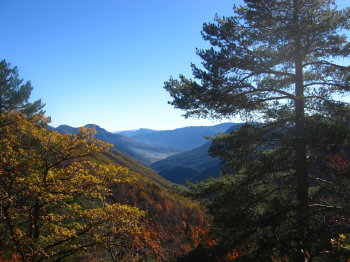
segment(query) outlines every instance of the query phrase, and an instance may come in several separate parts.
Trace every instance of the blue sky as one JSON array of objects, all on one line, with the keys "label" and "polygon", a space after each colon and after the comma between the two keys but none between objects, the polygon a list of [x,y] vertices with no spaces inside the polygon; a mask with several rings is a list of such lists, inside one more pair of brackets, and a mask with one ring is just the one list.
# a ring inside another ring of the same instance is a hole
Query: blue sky
[{"label": "blue sky", "polygon": [[[41,98],[46,105],[47,115],[52,117],[52,126],[66,124],[77,127],[90,123],[99,125],[110,131],[142,128],[161,129],[171,129],[192,125],[211,125],[216,123],[209,120],[199,120],[195,118],[185,119],[181,116],[182,112],[167,104],[170,97],[163,88],[163,82],[181,73],[191,76],[190,63],[201,63],[195,53],[195,47],[204,48],[208,45],[202,40],[200,32],[204,22],[213,21],[215,14],[224,15],[232,15],[232,5],[242,2],[239,0],[24,0],[0,0],[0,20],[1,26],[0,59],[5,59],[13,65],[18,66],[21,77],[32,82],[33,88],[32,99]],[[345,7],[348,0],[337,0],[338,6]]]}]

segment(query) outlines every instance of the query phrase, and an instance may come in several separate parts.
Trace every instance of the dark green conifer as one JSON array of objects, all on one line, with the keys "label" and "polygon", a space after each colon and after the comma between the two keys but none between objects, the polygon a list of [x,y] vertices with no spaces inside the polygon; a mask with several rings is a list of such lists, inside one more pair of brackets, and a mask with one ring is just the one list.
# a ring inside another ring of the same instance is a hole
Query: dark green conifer
[{"label": "dark green conifer", "polygon": [[[201,66],[192,65],[194,79],[189,79],[182,75],[165,83],[165,88],[172,97],[171,105],[186,111],[185,117],[193,116],[221,118],[239,115],[248,120],[256,120],[265,124],[250,124],[242,126],[239,132],[214,139],[213,154],[221,156],[227,167],[239,175],[203,188],[218,193],[218,187],[226,194],[214,194],[216,200],[225,197],[218,207],[211,206],[213,213],[219,214],[216,225],[224,227],[219,230],[228,245],[227,249],[248,244],[245,248],[266,261],[275,253],[279,255],[288,254],[293,257],[293,261],[304,261],[309,255],[326,249],[331,231],[319,231],[322,217],[325,222],[328,218],[319,210],[344,211],[345,206],[327,205],[327,201],[332,201],[326,184],[334,181],[327,172],[327,157],[343,147],[347,140],[335,141],[331,133],[339,129],[348,131],[344,119],[348,113],[349,106],[342,97],[350,91],[350,68],[347,64],[350,48],[345,32],[350,29],[350,8],[339,11],[331,0],[245,0],[245,5],[234,8],[234,15],[230,17],[215,17],[215,23],[204,23],[202,35],[213,46],[209,49],[196,51],[203,61]],[[324,160],[324,169],[312,166],[319,165]],[[316,141],[314,135],[321,136]],[[237,225],[243,225],[239,230]]]},{"label": "dark green conifer", "polygon": [[17,67],[11,67],[10,63],[6,62],[5,60],[1,60],[0,63],[0,113],[7,113],[13,110],[20,112],[29,117],[37,113],[45,113],[42,110],[44,106],[40,99],[33,102],[29,102],[30,95],[33,88],[29,80],[23,84],[23,79],[19,78]]}]

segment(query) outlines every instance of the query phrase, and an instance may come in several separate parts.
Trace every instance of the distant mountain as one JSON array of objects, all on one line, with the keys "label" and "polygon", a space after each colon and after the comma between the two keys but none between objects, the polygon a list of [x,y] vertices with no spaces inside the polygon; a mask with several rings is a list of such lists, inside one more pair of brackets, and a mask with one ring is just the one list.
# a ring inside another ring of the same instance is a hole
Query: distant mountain
[{"label": "distant mountain", "polygon": [[206,143],[208,141],[203,137],[208,136],[215,136],[217,133],[224,132],[230,127],[235,124],[231,123],[223,123],[218,125],[210,126],[193,126],[175,129],[173,130],[164,130],[160,131],[148,129],[143,129],[126,131],[118,132],[118,134],[122,134],[137,141],[141,143],[148,144],[165,148],[172,148],[176,150],[184,152],[193,149]]},{"label": "distant mountain", "polygon": [[162,160],[155,162],[150,165],[151,168],[159,172],[166,170],[169,170],[175,167],[179,166],[186,167],[190,167],[200,172],[210,167],[215,166],[219,164],[219,159],[211,157],[208,153],[209,147],[210,149],[211,142],[207,142],[207,143],[201,146],[189,151],[170,156]]},{"label": "distant mountain", "polygon": [[133,130],[119,131],[115,131],[111,133],[123,135],[128,137],[132,137],[138,135],[143,135],[148,134],[153,132],[157,132],[157,130],[148,129],[144,128],[139,128],[141,129]]},{"label": "distant mountain", "polygon": [[149,166],[156,171],[162,176],[173,183],[184,184],[188,181],[191,182],[198,182],[207,178],[211,176],[214,177],[218,177],[222,168],[219,159],[211,157],[208,153],[209,147],[210,149],[211,142],[207,142],[207,143],[199,147],[189,151],[171,156],[162,160],[155,162]]},{"label": "distant mountain", "polygon": [[[97,132],[95,136],[96,138],[114,145],[116,149],[138,160],[144,164],[148,165],[154,162],[165,158],[179,152],[178,150],[160,147],[141,143],[122,135],[116,134],[111,133],[104,129],[96,125],[90,124],[85,127],[91,128],[95,128]],[[54,129],[59,132],[64,134],[68,133],[77,134],[79,129],[65,125],[62,125]]]},{"label": "distant mountain", "polygon": [[78,128],[76,128],[66,125],[61,125],[56,128],[51,128],[56,131],[57,131],[62,134],[76,134],[78,130]]},{"label": "distant mountain", "polygon": [[[188,151],[170,156],[162,160],[155,162],[150,165],[151,168],[156,171],[165,178],[174,183],[178,183],[183,184],[187,181],[193,182],[197,182],[205,179],[211,176],[216,178],[221,173],[222,167],[220,164],[220,160],[209,155],[208,151],[211,145],[210,141],[203,145],[189,151]],[[231,124],[231,125],[226,132],[231,132],[235,130],[240,124]]]},{"label": "distant mountain", "polygon": [[[186,181],[196,182],[204,179],[210,176],[218,176],[222,168],[219,164],[219,160],[208,155],[208,150],[211,143],[203,137],[206,136],[215,136],[217,133],[235,129],[238,124],[230,123],[225,123],[213,126],[186,127],[173,130],[161,131],[147,129],[143,129],[124,131],[116,133],[112,133],[96,125],[90,124],[85,126],[89,128],[95,128],[97,133],[95,137],[106,142],[113,144],[117,150],[149,166],[171,182],[183,184]],[[53,129],[61,133],[69,133],[76,134],[79,129],[66,125],[62,125]],[[185,151],[187,148],[191,148],[191,150]]]}]

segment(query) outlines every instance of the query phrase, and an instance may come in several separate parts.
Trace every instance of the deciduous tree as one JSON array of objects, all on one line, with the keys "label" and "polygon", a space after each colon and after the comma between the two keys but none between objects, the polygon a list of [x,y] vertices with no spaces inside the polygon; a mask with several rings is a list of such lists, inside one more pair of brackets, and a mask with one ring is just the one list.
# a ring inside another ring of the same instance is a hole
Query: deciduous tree
[{"label": "deciduous tree", "polygon": [[[26,120],[23,114],[13,111],[8,114],[2,113],[3,119],[10,124],[0,127],[0,258],[8,258],[14,253],[23,261],[41,261],[47,259],[51,261],[57,261],[65,257],[93,246],[108,247],[115,246],[119,243],[129,243],[128,251],[132,243],[138,243],[147,236],[142,225],[142,218],[145,214],[137,208],[108,201],[111,191],[110,186],[115,183],[122,183],[127,182],[131,179],[126,168],[109,165],[101,165],[93,161],[93,157],[100,152],[108,150],[109,145],[92,137],[95,131],[83,128],[78,135],[63,135],[38,126],[38,123],[47,121],[40,115],[36,115],[30,120]],[[134,255],[141,252],[141,246],[133,249],[128,255]]]}]

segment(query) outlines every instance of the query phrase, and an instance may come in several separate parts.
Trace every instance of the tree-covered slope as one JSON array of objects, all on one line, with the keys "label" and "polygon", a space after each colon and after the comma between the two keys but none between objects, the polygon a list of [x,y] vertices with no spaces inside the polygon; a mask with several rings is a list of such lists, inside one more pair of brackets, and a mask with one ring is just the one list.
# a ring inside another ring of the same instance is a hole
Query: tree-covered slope
[{"label": "tree-covered slope", "polygon": [[192,181],[192,177],[193,178],[199,175],[199,172],[196,170],[190,167],[187,167],[177,166],[173,168],[160,171],[159,174],[166,179],[174,183],[180,184],[184,184],[187,182]]},{"label": "tree-covered slope", "polygon": [[108,158],[104,158],[107,159],[111,162],[129,168],[129,170],[135,173],[142,174],[142,176],[147,178],[150,181],[158,184],[164,187],[165,188],[170,189],[173,185],[167,180],[161,176],[160,176],[155,172],[151,168],[147,167],[140,162],[121,152],[117,150],[112,150],[103,154]]},{"label": "tree-covered slope", "polygon": [[114,186],[112,199],[116,202],[138,207],[140,209],[147,212],[147,225],[152,231],[152,242],[156,247],[158,251],[157,258],[166,261],[185,254],[190,251],[200,242],[200,238],[204,237],[203,231],[207,226],[207,220],[199,203],[188,199],[172,191],[172,184],[150,169],[126,155],[115,150],[98,155],[97,161],[106,164],[120,165],[128,168],[135,180],[130,183],[120,184]]}]

